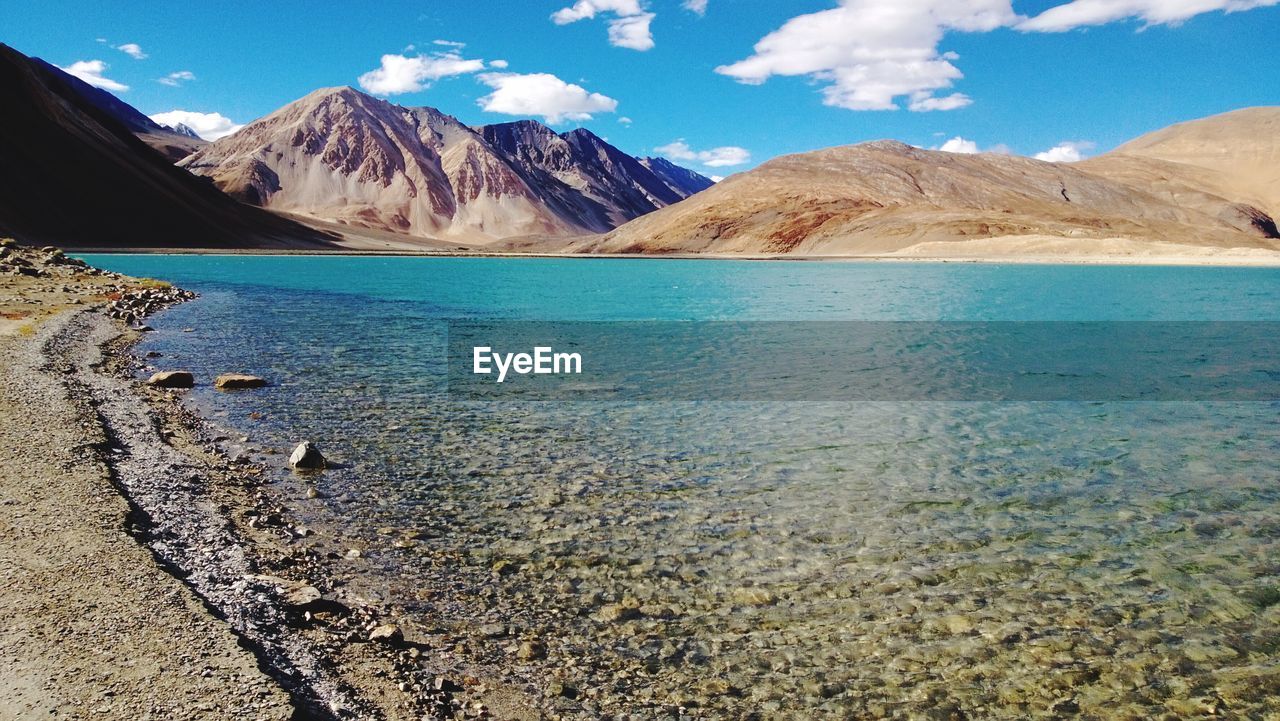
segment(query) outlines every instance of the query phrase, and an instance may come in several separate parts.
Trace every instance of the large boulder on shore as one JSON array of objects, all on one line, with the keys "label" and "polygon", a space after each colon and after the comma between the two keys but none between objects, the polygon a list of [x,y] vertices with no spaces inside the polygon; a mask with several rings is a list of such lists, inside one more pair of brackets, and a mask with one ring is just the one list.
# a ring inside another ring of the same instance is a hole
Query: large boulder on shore
[{"label": "large boulder on shore", "polygon": [[315,445],[308,441],[304,441],[295,448],[289,459],[289,466],[296,470],[321,470],[327,466],[327,461]]},{"label": "large boulder on shore", "polygon": [[155,373],[148,379],[147,383],[152,386],[164,388],[192,388],[194,385],[194,377],[192,373],[187,371],[164,371]]},{"label": "large boulder on shore", "polygon": [[216,388],[223,390],[251,389],[264,387],[268,385],[267,381],[260,377],[252,375],[235,373],[229,373],[217,376],[214,384]]}]

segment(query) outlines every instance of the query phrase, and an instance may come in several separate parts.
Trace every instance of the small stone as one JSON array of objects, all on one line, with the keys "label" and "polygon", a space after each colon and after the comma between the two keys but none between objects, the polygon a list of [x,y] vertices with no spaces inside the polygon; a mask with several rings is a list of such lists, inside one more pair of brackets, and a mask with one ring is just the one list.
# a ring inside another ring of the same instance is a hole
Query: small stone
[{"label": "small stone", "polygon": [[499,623],[486,624],[481,625],[478,630],[483,636],[491,638],[499,638],[507,635],[507,627]]},{"label": "small stone", "polygon": [[194,385],[194,377],[192,373],[187,371],[162,371],[154,374],[148,379],[147,383],[152,386],[166,388],[192,388]]},{"label": "small stone", "polygon": [[638,608],[632,608],[622,604],[611,604],[601,607],[598,613],[600,620],[610,623],[631,620],[638,618],[642,615]]},{"label": "small stone", "polygon": [[734,603],[738,605],[751,606],[766,606],[775,604],[777,600],[774,594],[765,589],[757,588],[742,588],[734,591],[733,596]]},{"label": "small stone", "polygon": [[260,377],[247,374],[232,373],[217,375],[214,384],[216,388],[223,390],[253,389],[264,387],[268,384],[266,380]]},{"label": "small stone", "polygon": [[946,630],[953,635],[961,635],[969,633],[973,628],[973,622],[968,618],[961,615],[949,615],[942,619],[942,623]]},{"label": "small stone", "polygon": [[535,660],[545,657],[545,648],[541,643],[534,641],[526,641],[521,643],[516,652],[517,659],[526,660]]},{"label": "small stone", "polygon": [[432,686],[435,690],[447,693],[456,693],[463,690],[463,686],[443,676],[437,676],[433,681]]},{"label": "small stone", "polygon": [[321,470],[327,466],[326,460],[316,446],[308,441],[304,441],[295,448],[290,457],[288,463],[290,467],[296,470]]},{"label": "small stone", "polygon": [[379,641],[391,644],[397,644],[403,642],[403,634],[399,626],[394,624],[384,624],[378,626],[371,631],[368,637],[369,641]]},{"label": "small stone", "polygon": [[318,601],[322,598],[321,592],[313,586],[309,585],[301,585],[288,592],[285,596],[285,601],[289,606],[300,607],[309,605]]},{"label": "small stone", "polygon": [[733,688],[726,680],[713,678],[705,680],[698,686],[703,696],[722,696],[728,694]]},{"label": "small stone", "polygon": [[350,559],[357,559],[362,557],[362,552],[358,549],[352,549],[348,550],[345,554],[345,558]]},{"label": "small stone", "polygon": [[1189,660],[1196,664],[1212,662],[1218,663],[1238,656],[1238,652],[1224,645],[1195,641],[1189,641],[1182,646],[1182,651]]}]

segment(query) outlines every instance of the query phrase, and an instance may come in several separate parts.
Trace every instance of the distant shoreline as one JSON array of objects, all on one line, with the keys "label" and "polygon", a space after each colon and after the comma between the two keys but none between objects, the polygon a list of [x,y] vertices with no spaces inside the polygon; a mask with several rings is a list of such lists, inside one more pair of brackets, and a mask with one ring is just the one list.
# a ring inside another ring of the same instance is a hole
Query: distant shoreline
[{"label": "distant shoreline", "polygon": [[430,251],[343,249],[324,250],[310,249],[202,249],[174,248],[86,248],[72,247],[67,250],[74,255],[136,255],[261,256],[478,258],[603,260],[716,260],[798,262],[909,264],[1051,265],[1092,266],[1192,266],[1215,267],[1280,267],[1280,252],[1270,255],[1239,255],[1235,254],[1168,256],[1066,255],[1060,256],[1038,255],[1016,256],[997,255],[981,256],[843,255],[783,255],[675,253],[667,254],[615,254]]}]

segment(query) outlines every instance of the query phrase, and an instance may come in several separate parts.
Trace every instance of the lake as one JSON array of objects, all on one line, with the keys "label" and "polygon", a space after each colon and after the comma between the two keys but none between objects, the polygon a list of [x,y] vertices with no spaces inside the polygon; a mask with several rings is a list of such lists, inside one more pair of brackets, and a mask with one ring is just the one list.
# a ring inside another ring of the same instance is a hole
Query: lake
[{"label": "lake", "polygon": [[449,321],[1280,321],[1280,269],[681,260],[370,257],[91,255],[84,259],[108,270],[169,280],[202,297],[158,315],[138,351],[159,351],[156,369],[189,369],[202,379],[230,370],[263,374],[273,386],[235,395],[198,387],[188,399],[216,424],[249,437],[250,455],[278,468],[294,443],[310,438],[341,465],[313,481],[321,497],[309,500],[284,470],[277,481],[333,548],[360,548],[360,558],[334,558],[336,576],[450,641],[441,661],[479,667],[530,688],[571,718],[1022,718],[1039,714],[1127,718],[1266,715],[1280,706],[1280,403],[1240,402],[814,400],[476,401],[449,394],[445,362]]}]

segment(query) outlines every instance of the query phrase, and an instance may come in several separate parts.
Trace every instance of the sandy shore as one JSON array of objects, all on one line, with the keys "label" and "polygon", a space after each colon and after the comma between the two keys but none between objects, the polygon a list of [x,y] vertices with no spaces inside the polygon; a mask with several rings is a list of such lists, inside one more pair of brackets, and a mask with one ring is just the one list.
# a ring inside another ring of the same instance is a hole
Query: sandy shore
[{"label": "sandy shore", "polygon": [[[429,640],[398,624],[388,611],[332,577],[310,530],[292,521],[286,499],[268,484],[268,470],[226,458],[212,429],[181,406],[178,391],[151,388],[131,378],[140,364],[125,351],[139,335],[104,310],[159,306],[177,293],[120,276],[89,271],[54,254],[10,249],[0,275],[0,718],[206,719],[368,718],[376,719],[473,718],[537,718],[518,696],[435,666]],[[30,275],[13,271],[15,255],[33,270]]]}]

